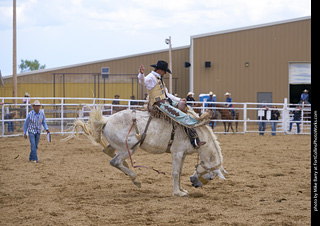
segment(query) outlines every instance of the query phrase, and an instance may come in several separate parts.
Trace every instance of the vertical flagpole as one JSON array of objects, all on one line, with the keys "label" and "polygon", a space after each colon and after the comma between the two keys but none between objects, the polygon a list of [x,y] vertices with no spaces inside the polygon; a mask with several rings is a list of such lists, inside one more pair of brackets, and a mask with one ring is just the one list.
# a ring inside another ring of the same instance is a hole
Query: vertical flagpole
[{"label": "vertical flagpole", "polygon": [[[172,73],[172,49],[171,40],[171,36],[169,36],[169,39],[165,39],[165,43],[169,45],[169,68]],[[172,93],[172,74],[169,74],[169,93]]]},{"label": "vertical flagpole", "polygon": [[[16,46],[16,0],[13,0],[13,75],[12,79],[13,91],[13,97],[17,97],[17,66],[16,53],[17,55]],[[17,104],[17,99],[16,100],[15,98],[14,103]]]},{"label": "vertical flagpole", "polygon": [[[171,36],[169,36],[169,68],[172,73],[172,49],[171,40]],[[170,85],[169,87],[170,91],[168,91],[172,94],[173,93],[172,86],[173,86],[172,81],[172,74],[169,74],[170,78],[169,76],[169,85]]]}]

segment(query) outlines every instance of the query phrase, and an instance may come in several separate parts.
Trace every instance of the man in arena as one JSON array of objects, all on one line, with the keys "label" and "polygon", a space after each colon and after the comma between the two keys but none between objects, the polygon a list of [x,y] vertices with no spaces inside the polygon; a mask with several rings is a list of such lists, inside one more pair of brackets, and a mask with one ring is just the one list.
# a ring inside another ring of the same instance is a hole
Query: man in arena
[{"label": "man in arena", "polygon": [[30,144],[31,144],[31,151],[29,157],[29,161],[31,161],[35,163],[38,163],[38,158],[37,153],[38,145],[40,137],[42,126],[44,127],[47,133],[50,133],[49,129],[46,123],[46,120],[45,115],[43,111],[40,111],[41,105],[41,103],[37,100],[32,104],[33,110],[29,112],[24,123],[23,128],[24,134],[24,138],[27,139],[27,132],[28,132]]}]

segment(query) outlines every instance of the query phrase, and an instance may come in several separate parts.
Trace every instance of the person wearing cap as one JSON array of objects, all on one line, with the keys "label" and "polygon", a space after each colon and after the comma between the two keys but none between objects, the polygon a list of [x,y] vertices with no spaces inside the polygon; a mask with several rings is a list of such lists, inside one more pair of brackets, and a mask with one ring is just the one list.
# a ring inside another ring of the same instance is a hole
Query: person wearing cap
[{"label": "person wearing cap", "polygon": [[[235,111],[234,111],[232,102],[231,93],[227,92],[225,94],[226,98],[226,101],[224,102],[229,102],[225,105],[229,108],[231,108],[232,116],[233,119],[235,116]],[[228,104],[229,103],[231,104]]]},{"label": "person wearing cap", "polygon": [[[208,97],[207,102],[205,106],[208,107],[213,108],[211,107],[215,107],[215,104],[211,102],[216,102],[216,94],[214,94],[211,90],[209,93],[209,99]],[[216,116],[217,116],[217,113],[215,108],[213,109],[209,109],[212,110],[213,110]],[[216,121],[214,121],[214,128],[216,125]]]},{"label": "person wearing cap", "polygon": [[112,105],[119,105],[120,104],[119,100],[115,100],[115,99],[119,99],[120,96],[117,94],[113,97],[116,98],[112,101]]},{"label": "person wearing cap", "polygon": [[[6,114],[5,113],[4,119],[8,119],[10,120],[16,117],[17,114],[16,111],[12,111],[14,112],[10,112]],[[12,121],[5,121],[4,123],[8,125],[8,132],[14,132],[14,122]]]},{"label": "person wearing cap", "polygon": [[267,116],[267,112],[269,109],[269,107],[267,105],[263,104],[262,106],[263,116],[260,116],[259,127],[259,135],[263,136],[264,134],[265,129],[266,131],[266,124]]},{"label": "person wearing cap", "polygon": [[23,99],[23,103],[26,104],[30,104],[30,96],[28,92],[26,92]]},{"label": "person wearing cap", "polygon": [[[193,97],[194,93],[192,92],[188,92],[186,100],[188,102],[195,101],[195,99]],[[187,103],[187,105],[191,106],[195,105],[192,103]]]},{"label": "person wearing cap", "polygon": [[[168,67],[168,62],[160,60],[155,65],[149,65],[155,69],[145,77],[144,74],[145,68],[142,64],[139,69],[138,79],[140,83],[144,85],[148,91],[149,97],[149,106],[154,109],[163,112],[170,117],[175,119],[179,124],[185,125],[184,128],[194,148],[198,149],[199,148],[207,142],[200,141],[196,132],[192,127],[201,122],[193,118],[189,115],[183,112],[177,108],[179,102],[186,102],[186,99],[177,97],[169,93],[167,88],[163,80],[164,75],[168,72],[168,73],[173,74]],[[201,120],[205,118],[204,115]]]},{"label": "person wearing cap", "polygon": [[306,88],[301,95],[300,100],[299,104],[300,103],[301,104],[303,102],[307,104],[310,104],[308,100],[309,100],[309,96],[308,91]]},{"label": "person wearing cap", "polygon": [[293,120],[290,122],[289,127],[289,132],[291,132],[293,123],[295,122],[297,127],[297,132],[299,135],[300,131],[300,127],[301,115],[302,111],[301,113],[302,107],[299,105],[297,105],[295,110],[289,112],[291,113],[289,114],[293,114]]},{"label": "person wearing cap", "polygon": [[40,111],[41,105],[41,103],[37,100],[32,104],[33,110],[29,112],[24,123],[23,128],[24,134],[24,138],[27,139],[27,132],[28,132],[30,144],[31,144],[31,151],[29,157],[29,161],[32,161],[36,163],[38,162],[37,150],[41,132],[41,127],[42,125],[45,129],[47,133],[50,133],[49,129],[47,125],[45,115],[43,111]]}]

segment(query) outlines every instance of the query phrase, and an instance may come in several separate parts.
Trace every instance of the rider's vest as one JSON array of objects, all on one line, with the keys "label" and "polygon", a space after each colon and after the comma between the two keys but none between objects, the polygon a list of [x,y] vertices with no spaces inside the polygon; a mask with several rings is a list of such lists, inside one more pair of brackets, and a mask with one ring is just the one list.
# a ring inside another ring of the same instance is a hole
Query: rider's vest
[{"label": "rider's vest", "polygon": [[149,95],[149,99],[151,107],[155,102],[157,102],[166,99],[166,95],[165,86],[164,82],[163,82],[156,76],[155,76],[157,79],[157,83],[152,89],[148,91]]}]

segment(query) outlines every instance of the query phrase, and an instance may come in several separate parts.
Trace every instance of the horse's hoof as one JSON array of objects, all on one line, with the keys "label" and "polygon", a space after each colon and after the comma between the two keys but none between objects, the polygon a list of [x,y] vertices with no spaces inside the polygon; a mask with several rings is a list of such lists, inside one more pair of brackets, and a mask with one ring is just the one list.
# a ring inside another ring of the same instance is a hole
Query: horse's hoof
[{"label": "horse's hoof", "polygon": [[185,193],[188,194],[188,191],[182,188],[180,188],[180,191]]},{"label": "horse's hoof", "polygon": [[141,188],[141,182],[136,179],[132,182],[139,188]]},{"label": "horse's hoof", "polygon": [[173,194],[175,196],[182,197],[186,197],[188,194],[188,192],[184,192],[180,191]]}]

